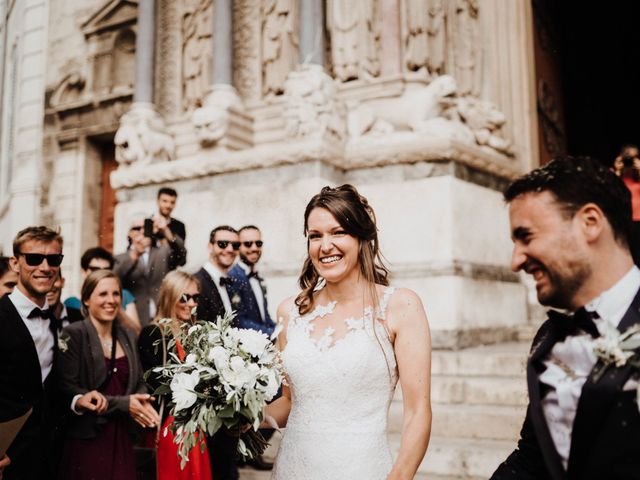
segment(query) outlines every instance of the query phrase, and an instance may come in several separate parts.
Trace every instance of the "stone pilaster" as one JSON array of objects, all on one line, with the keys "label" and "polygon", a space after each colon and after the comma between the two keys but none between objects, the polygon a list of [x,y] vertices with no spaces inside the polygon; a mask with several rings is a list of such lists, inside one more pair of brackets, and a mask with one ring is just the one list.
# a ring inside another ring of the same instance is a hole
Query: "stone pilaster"
[{"label": "stone pilaster", "polygon": [[299,52],[300,63],[310,63],[325,66],[323,61],[325,48],[324,35],[324,5],[322,0],[300,0],[300,45]]}]

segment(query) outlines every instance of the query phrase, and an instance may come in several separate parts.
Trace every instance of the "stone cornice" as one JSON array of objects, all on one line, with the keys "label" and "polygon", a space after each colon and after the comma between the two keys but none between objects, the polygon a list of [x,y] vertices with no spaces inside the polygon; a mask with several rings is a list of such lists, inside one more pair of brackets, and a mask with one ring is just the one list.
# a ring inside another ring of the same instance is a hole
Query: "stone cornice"
[{"label": "stone cornice", "polygon": [[366,137],[345,145],[333,142],[325,138],[293,141],[276,145],[260,145],[250,149],[233,151],[224,149],[202,150],[191,156],[169,162],[123,166],[111,174],[111,183],[114,188],[129,188],[165,182],[184,180],[206,176],[316,161],[320,161],[345,171],[390,165],[409,164],[425,161],[454,161],[505,179],[515,178],[520,172],[512,159],[476,146],[466,144],[458,141],[409,132],[398,132],[377,138]]}]

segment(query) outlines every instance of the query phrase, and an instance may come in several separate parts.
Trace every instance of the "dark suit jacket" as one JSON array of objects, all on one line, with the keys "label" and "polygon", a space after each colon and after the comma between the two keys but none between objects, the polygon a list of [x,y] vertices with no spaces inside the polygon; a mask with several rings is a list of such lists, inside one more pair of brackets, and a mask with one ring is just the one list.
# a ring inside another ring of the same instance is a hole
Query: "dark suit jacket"
[{"label": "dark suit jacket", "polygon": [[[559,480],[640,479],[640,414],[635,400],[636,391],[622,391],[624,383],[635,373],[630,365],[620,368],[611,367],[598,382],[594,384],[593,370],[582,390],[572,431],[572,439],[567,471],[565,472],[549,431],[542,407],[543,391],[544,386],[537,380],[544,367],[542,363],[555,344],[565,338],[551,313],[550,318],[543,324],[534,339],[530,357],[527,364],[527,378],[530,401],[517,449],[498,468],[491,478],[495,480],[541,480],[548,479]],[[618,327],[621,332],[640,322],[640,290]],[[594,370],[602,366],[599,361]]]},{"label": "dark suit jacket", "polygon": [[137,310],[142,326],[147,325],[151,319],[149,313],[149,304],[151,300],[156,301],[160,286],[166,274],[186,261],[186,252],[183,241],[180,237],[176,237],[174,242],[170,242],[169,246],[151,247],[149,254],[148,266],[145,267],[144,262],[140,259],[134,262],[128,251],[115,257],[114,271],[120,278],[124,288],[128,289],[135,297]]},{"label": "dark suit jacket", "polygon": [[12,463],[4,472],[4,479],[18,479],[49,478],[55,469],[56,460],[51,453],[51,444],[54,440],[53,403],[55,380],[55,369],[49,374],[43,385],[38,354],[30,333],[8,296],[0,298],[0,375],[0,421],[6,421],[24,414],[30,408],[34,408],[32,413],[7,451]]},{"label": "dark suit jacket", "polygon": [[[197,310],[197,319],[215,322],[218,316],[224,316],[226,312],[217,287],[213,279],[203,267],[193,275],[199,280],[201,290]],[[233,294],[233,287],[227,286],[227,290],[231,299]]]},{"label": "dark suit jacket", "polygon": [[[71,324],[64,329],[61,338],[65,339],[67,346],[65,351],[59,351],[56,363],[61,400],[69,410],[73,397],[79,394],[84,394],[92,390],[98,390],[107,377],[107,371],[104,354],[97,332],[89,318],[82,321]],[[100,416],[86,411],[83,415],[70,414],[67,429],[67,435],[73,438],[84,439],[95,438],[102,424],[106,423],[110,417],[119,413],[128,414],[129,395],[133,393],[146,393],[146,388],[142,376],[143,371],[139,359],[133,332],[117,324],[117,337],[127,357],[129,369],[129,377],[125,395],[117,396],[106,396],[109,403],[107,411]]]},{"label": "dark suit jacket", "polygon": [[249,278],[242,267],[236,263],[231,269],[228,275],[235,280],[233,295],[230,296],[232,307],[237,312],[237,321],[240,328],[254,329],[270,336],[274,330],[275,324],[269,315],[266,293],[266,288],[260,280],[264,300],[263,304],[265,315],[264,321],[261,316],[257,299],[251,286]]}]

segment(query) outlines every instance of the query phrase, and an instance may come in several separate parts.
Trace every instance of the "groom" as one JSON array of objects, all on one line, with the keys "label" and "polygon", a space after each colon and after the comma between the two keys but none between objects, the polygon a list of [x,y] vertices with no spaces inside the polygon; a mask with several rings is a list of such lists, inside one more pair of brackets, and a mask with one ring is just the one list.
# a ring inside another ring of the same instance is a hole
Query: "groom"
[{"label": "groom", "polygon": [[530,401],[517,449],[497,469],[491,479],[554,479],[638,479],[640,474],[640,417],[636,395],[640,370],[629,364],[609,367],[600,378],[593,375],[603,365],[593,351],[595,339],[610,326],[622,332],[640,322],[640,270],[634,265],[630,251],[631,205],[629,193],[620,179],[595,160],[566,157],[556,160],[515,180],[504,193],[508,203],[513,243],[512,268],[530,274],[535,279],[538,300],[543,305],[573,312],[574,316],[552,311],[535,336],[527,365],[527,376]]}]

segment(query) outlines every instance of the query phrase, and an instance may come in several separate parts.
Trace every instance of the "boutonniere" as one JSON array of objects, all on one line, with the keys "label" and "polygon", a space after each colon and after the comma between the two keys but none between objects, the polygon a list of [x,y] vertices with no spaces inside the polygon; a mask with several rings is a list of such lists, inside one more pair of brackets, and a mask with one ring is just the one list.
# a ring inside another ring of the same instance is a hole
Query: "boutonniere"
[{"label": "boutonniere", "polygon": [[[615,327],[605,323],[605,332],[594,341],[594,352],[602,364],[594,371],[593,378],[594,383],[598,382],[610,367],[621,368],[627,365],[631,365],[636,371],[640,372],[640,352],[636,351],[640,348],[640,324],[635,325],[623,332],[619,332]],[[640,398],[640,386],[637,392]]]},{"label": "boutonniere", "polygon": [[235,293],[231,299],[231,303],[235,306],[239,305],[241,303],[241,299],[239,295],[239,294]]},{"label": "boutonniere", "polygon": [[59,351],[63,353],[67,352],[69,348],[68,345],[68,341],[70,338],[68,334],[64,333],[60,330],[58,333],[58,343],[57,341]]}]

